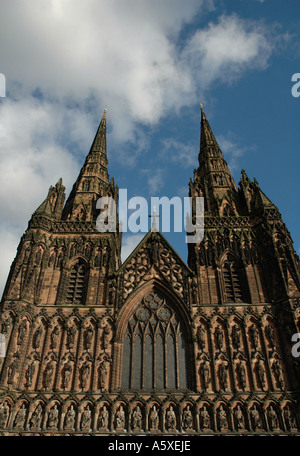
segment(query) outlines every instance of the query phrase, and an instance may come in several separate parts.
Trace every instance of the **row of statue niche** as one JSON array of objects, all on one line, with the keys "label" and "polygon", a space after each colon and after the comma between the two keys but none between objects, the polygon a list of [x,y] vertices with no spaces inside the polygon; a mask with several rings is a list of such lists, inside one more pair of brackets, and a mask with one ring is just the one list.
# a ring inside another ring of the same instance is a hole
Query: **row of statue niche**
[{"label": "row of statue niche", "polygon": [[243,246],[241,244],[238,238],[234,237],[231,241],[228,235],[223,237],[218,239],[217,244],[210,243],[206,243],[207,246],[201,245],[197,252],[198,252],[198,260],[200,265],[214,266],[216,260],[222,256],[222,255],[227,249],[236,253],[239,255],[241,253],[246,263],[249,264],[251,263],[256,264],[259,262],[259,256],[257,248],[254,244],[250,248],[249,242],[245,242]]},{"label": "row of statue niche", "polygon": [[[91,349],[94,332],[93,326],[91,324],[84,331],[83,343],[85,351]],[[67,329],[66,345],[69,350],[73,349],[77,330],[75,325],[71,325]],[[61,330],[60,332],[60,328],[57,324],[51,333],[50,338],[50,349],[56,349],[58,346]],[[108,324],[105,324],[102,331],[101,341],[101,345],[104,350],[107,350],[109,347],[109,343],[110,329]],[[43,332],[43,326],[39,325],[33,336],[32,345],[34,349],[39,349]],[[22,320],[18,329],[17,344],[19,346],[23,344],[27,329],[25,320]]]},{"label": "row of statue niche", "polygon": [[[240,350],[241,344],[241,329],[238,324],[233,324],[231,335],[232,339],[232,347],[237,350]],[[214,334],[215,340],[215,345],[217,350],[222,351],[224,347],[224,333],[219,324],[215,330]],[[206,344],[206,331],[203,325],[200,325],[197,330],[196,335],[198,347],[201,351],[205,348]],[[259,334],[256,327],[253,323],[249,328],[249,335],[252,346],[256,351],[259,346]],[[275,347],[275,331],[272,325],[268,324],[265,328],[265,333],[270,346],[273,350]]]},{"label": "row of statue niche", "polygon": [[[107,266],[109,260],[110,254],[110,250],[109,246],[102,246],[101,253],[99,249],[95,254],[94,263],[94,267],[103,267]],[[79,244],[79,245],[72,244],[70,248],[68,258],[70,259],[80,253],[84,255],[88,260],[91,256],[92,250],[92,246],[89,244],[86,245],[85,248]],[[61,266],[63,261],[65,257],[65,253],[61,250],[59,253],[53,252],[50,256],[48,263],[48,267],[52,267],[55,263],[55,267]]]},{"label": "row of statue niche", "polygon": [[[46,429],[51,430],[58,430],[60,412],[57,404],[54,404],[49,411],[46,423]],[[264,428],[264,418],[255,403],[250,410],[250,420],[254,430],[259,430]],[[40,402],[34,410],[29,421],[29,429],[40,429],[44,413],[43,407]],[[199,416],[201,429],[206,430],[212,429],[212,417],[211,412],[205,404],[200,410]],[[220,430],[229,428],[229,421],[228,410],[221,404],[216,412],[217,424]],[[239,403],[233,410],[233,417],[236,429],[241,430],[246,428],[245,414]],[[280,424],[278,414],[271,403],[266,412],[266,417],[268,421],[270,429],[275,430],[280,429]],[[77,413],[72,403],[65,416],[64,425],[64,430],[75,430],[76,420]],[[80,426],[81,430],[90,430],[92,425],[92,410],[88,403],[82,412]],[[16,415],[14,420],[13,427],[19,429],[24,429],[27,416],[27,406],[23,403]],[[182,426],[185,431],[192,430],[194,425],[193,415],[189,405],[184,410],[182,416]],[[114,423],[116,429],[125,429],[126,425],[126,421],[125,412],[122,404],[117,410],[115,414]],[[290,407],[286,406],[284,409],[284,419],[288,430],[296,429],[297,427],[295,416]],[[166,412],[166,429],[174,431],[177,427],[177,420],[172,404]],[[149,429],[154,431],[159,429],[159,410],[155,404],[149,414]],[[138,430],[142,429],[142,422],[143,418],[141,409],[138,405],[133,411],[132,416],[132,430]],[[105,404],[101,410],[99,416],[98,425],[99,429],[108,429],[109,425],[109,412]],[[5,428],[8,422],[10,413],[10,408],[5,401],[0,408],[0,428]]]},{"label": "row of statue niche", "polygon": [[[283,370],[280,362],[278,358],[275,358],[273,362],[271,367],[278,387],[283,390],[285,385],[284,380]],[[218,364],[218,368],[217,372],[219,380],[220,388],[224,390],[228,387],[228,364],[224,360]],[[257,375],[257,380],[259,385],[262,389],[266,386],[265,371],[265,365],[263,361],[259,356],[254,365],[254,371]],[[206,360],[201,363],[199,370],[200,376],[202,380],[203,389],[207,390],[211,382],[210,371],[210,363]],[[237,380],[241,388],[245,391],[246,385],[246,370],[245,366],[243,362],[239,362],[236,366],[236,372]]]}]

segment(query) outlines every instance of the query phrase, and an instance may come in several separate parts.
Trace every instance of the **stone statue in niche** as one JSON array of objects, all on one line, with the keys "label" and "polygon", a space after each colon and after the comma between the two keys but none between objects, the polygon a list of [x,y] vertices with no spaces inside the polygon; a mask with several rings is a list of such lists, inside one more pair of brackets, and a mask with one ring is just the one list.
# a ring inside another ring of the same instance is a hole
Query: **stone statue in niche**
[{"label": "stone statue in niche", "polygon": [[244,417],[240,404],[238,404],[236,408],[234,410],[234,417],[237,429],[244,429],[245,427],[245,421]]},{"label": "stone statue in niche", "polygon": [[63,369],[62,381],[62,385],[64,389],[68,388],[72,372],[73,368],[72,369],[72,364],[69,359],[69,361],[67,361]]},{"label": "stone statue in niche", "polygon": [[88,350],[91,348],[93,335],[94,333],[92,325],[90,324],[86,329],[84,333],[84,347],[87,351]]},{"label": "stone statue in niche", "polygon": [[176,416],[174,411],[173,406],[170,406],[170,407],[166,414],[166,425],[169,430],[175,430],[176,428]]},{"label": "stone statue in niche", "polygon": [[19,354],[17,353],[16,352],[13,356],[13,360],[9,366],[8,369],[8,378],[7,383],[10,385],[12,385],[14,381],[15,375],[17,371],[19,364]]},{"label": "stone statue in niche", "polygon": [[220,351],[222,351],[223,347],[223,343],[224,339],[223,332],[220,326],[217,326],[215,332],[215,340],[216,348]]},{"label": "stone statue in niche", "polygon": [[258,346],[258,341],[259,339],[258,332],[254,324],[252,324],[249,329],[249,333],[252,345],[255,350],[257,350]]},{"label": "stone statue in niche", "polygon": [[89,430],[91,426],[91,411],[89,405],[87,404],[84,410],[82,415],[81,428],[83,430]]},{"label": "stone statue in niche", "polygon": [[272,369],[274,373],[275,378],[277,382],[277,383],[282,391],[284,388],[284,383],[283,372],[280,361],[276,358],[272,365]]},{"label": "stone statue in niche", "polygon": [[254,430],[263,428],[262,427],[262,422],[259,411],[258,410],[256,405],[254,405],[250,412],[252,423]]},{"label": "stone statue in niche", "polygon": [[185,430],[189,430],[192,429],[193,425],[193,418],[192,413],[190,409],[190,408],[189,404],[185,410],[184,410],[182,419],[183,427]]},{"label": "stone statue in niche", "polygon": [[122,405],[120,405],[120,406],[116,413],[115,418],[115,425],[117,429],[121,428],[124,429],[125,427],[125,413]]},{"label": "stone statue in niche", "polygon": [[142,414],[139,406],[138,406],[134,409],[132,417],[132,424],[133,430],[140,430],[142,427]]},{"label": "stone statue in niche", "polygon": [[26,416],[27,412],[25,404],[23,403],[18,412],[15,419],[14,426],[14,427],[19,428],[19,429],[24,427]]},{"label": "stone statue in niche", "polygon": [[222,361],[219,365],[218,372],[219,378],[220,388],[225,391],[227,387],[228,384],[227,371],[228,366],[226,365],[224,361]]},{"label": "stone statue in niche", "polygon": [[279,429],[279,423],[277,414],[272,405],[270,405],[268,411],[268,418],[270,426],[272,430]]},{"label": "stone statue in niche", "polygon": [[158,430],[159,419],[158,412],[156,406],[157,405],[154,405],[150,413],[149,419],[150,429],[151,430]]},{"label": "stone statue in niche", "polygon": [[110,329],[108,324],[106,323],[104,327],[103,326],[102,337],[102,346],[104,350],[107,350],[109,347],[109,343]]},{"label": "stone statue in niche", "polygon": [[49,389],[52,381],[54,371],[53,362],[51,361],[49,361],[46,366],[44,372],[44,387],[47,389]]},{"label": "stone statue in niche", "polygon": [[206,390],[209,386],[211,380],[210,379],[210,370],[209,363],[207,360],[203,362],[200,367],[200,373],[202,380],[203,388]]},{"label": "stone statue in niche", "polygon": [[258,359],[255,366],[258,380],[259,386],[263,389],[265,385],[265,372],[264,365],[263,361],[259,358]]},{"label": "stone statue in niche", "polygon": [[265,329],[265,332],[268,340],[270,344],[270,347],[273,348],[275,347],[275,332],[273,326],[270,324],[268,324]]},{"label": "stone statue in niche", "polygon": [[228,424],[226,411],[223,406],[224,405],[220,405],[219,409],[218,410],[218,418],[220,430],[229,428],[228,427]]},{"label": "stone statue in niche", "polygon": [[42,328],[43,327],[39,326],[36,331],[33,337],[33,347],[34,349],[38,349],[40,346],[41,339],[42,335]]},{"label": "stone statue in niche", "polygon": [[27,387],[30,387],[32,384],[33,377],[35,372],[35,361],[33,361],[28,365],[25,376],[26,378],[26,383]]},{"label": "stone statue in niche", "polygon": [[59,332],[59,327],[56,325],[53,330],[51,334],[50,341],[50,348],[53,349],[57,348],[59,338],[60,330]]},{"label": "stone statue in niche", "polygon": [[85,361],[81,367],[81,371],[80,369],[81,375],[81,384],[82,388],[86,388],[88,382],[90,371],[90,363],[87,361]]},{"label": "stone statue in niche", "polygon": [[292,429],[296,429],[296,422],[295,417],[289,405],[287,405],[284,410],[284,416],[287,428],[290,430]]},{"label": "stone statue in niche", "polygon": [[200,412],[200,424],[202,429],[210,429],[211,425],[211,421],[209,413],[206,407],[207,406],[203,406],[203,407]]},{"label": "stone statue in niche", "polygon": [[59,411],[57,407],[57,404],[53,404],[55,405],[50,409],[48,417],[48,421],[47,425],[48,429],[57,429],[58,420],[59,416]]},{"label": "stone statue in niche", "polygon": [[8,418],[10,410],[9,407],[5,401],[1,406],[0,411],[0,428],[4,428],[6,425]]},{"label": "stone statue in niche", "polygon": [[76,412],[75,412],[73,404],[71,404],[70,409],[69,407],[68,411],[66,415],[65,422],[65,429],[68,429],[73,430],[74,428]]},{"label": "stone statue in niche", "polygon": [[99,387],[103,392],[106,388],[106,380],[108,371],[107,368],[107,362],[108,361],[104,360],[100,363],[99,370]]},{"label": "stone statue in niche", "polygon": [[19,346],[23,344],[26,333],[27,327],[26,329],[26,324],[25,320],[21,320],[23,321],[21,322],[18,330],[17,345]]},{"label": "stone statue in niche", "polygon": [[109,413],[105,405],[104,405],[101,411],[99,418],[99,424],[100,428],[108,428],[108,425]]},{"label": "stone statue in niche", "polygon": [[201,351],[202,350],[205,348],[205,344],[206,332],[203,326],[204,325],[200,325],[197,330],[197,335],[196,333],[198,347]]},{"label": "stone statue in niche", "polygon": [[237,379],[242,389],[245,390],[246,384],[246,370],[244,365],[241,361],[240,363],[238,363],[236,367]]},{"label": "stone statue in niche", "polygon": [[70,351],[73,347],[75,342],[76,328],[74,325],[67,329],[67,346]]},{"label": "stone statue in niche", "polygon": [[31,424],[31,428],[34,428],[39,429],[40,427],[41,422],[42,418],[42,414],[43,410],[41,404],[39,403],[32,414],[30,424]]},{"label": "stone statue in niche", "polygon": [[232,329],[232,343],[234,349],[239,350],[240,346],[240,329],[238,325],[236,324],[235,324]]}]

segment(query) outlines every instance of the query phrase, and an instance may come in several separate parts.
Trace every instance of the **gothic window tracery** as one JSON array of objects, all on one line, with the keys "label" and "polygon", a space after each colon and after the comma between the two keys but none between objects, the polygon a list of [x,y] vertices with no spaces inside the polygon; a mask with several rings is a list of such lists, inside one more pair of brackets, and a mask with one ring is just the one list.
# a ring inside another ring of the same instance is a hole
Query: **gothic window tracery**
[{"label": "gothic window tracery", "polygon": [[224,287],[225,302],[240,302],[244,300],[244,296],[240,272],[237,266],[234,261],[230,259],[226,259],[223,265],[222,270],[223,275]]},{"label": "gothic window tracery", "polygon": [[187,372],[187,355],[188,349],[183,325],[178,316],[168,303],[162,298],[155,293],[151,293],[143,298],[140,304],[130,318],[128,324],[124,339],[123,352],[122,389],[126,390],[145,389],[184,389],[188,388]]}]

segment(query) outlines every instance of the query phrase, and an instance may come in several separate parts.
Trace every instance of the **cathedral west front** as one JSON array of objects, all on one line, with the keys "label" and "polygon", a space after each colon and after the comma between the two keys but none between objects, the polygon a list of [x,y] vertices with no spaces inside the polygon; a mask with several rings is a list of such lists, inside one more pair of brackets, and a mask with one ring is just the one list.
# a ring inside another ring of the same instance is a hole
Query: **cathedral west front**
[{"label": "cathedral west front", "polygon": [[0,311],[0,331],[5,341],[6,353],[0,359],[0,435],[260,435],[283,435],[300,434],[300,362],[291,352],[293,334],[300,333],[300,285],[299,262],[291,237],[278,209],[264,193],[255,179],[251,181],[243,169],[237,187],[202,108],[199,165],[189,183],[187,193],[191,199],[204,197],[204,236],[201,242],[188,244],[188,259],[186,264],[158,230],[150,230],[125,261],[121,262],[121,233],[117,216],[116,232],[99,232],[96,226],[98,198],[108,196],[118,203],[118,187],[108,173],[105,111],[84,164],[67,200],[62,179],[49,189],[47,197],[34,212],[22,237],[5,286]]}]

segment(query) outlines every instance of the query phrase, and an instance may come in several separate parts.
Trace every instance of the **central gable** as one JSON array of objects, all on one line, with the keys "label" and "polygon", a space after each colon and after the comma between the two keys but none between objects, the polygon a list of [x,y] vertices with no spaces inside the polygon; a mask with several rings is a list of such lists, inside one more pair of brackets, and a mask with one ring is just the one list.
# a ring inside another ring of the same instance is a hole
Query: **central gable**
[{"label": "central gable", "polygon": [[161,233],[156,231],[149,231],[146,235],[122,265],[118,272],[121,285],[120,296],[122,296],[122,304],[137,289],[149,281],[154,279],[163,283],[175,292],[178,296],[181,299],[189,306],[188,299],[190,287],[195,286],[195,279],[194,274],[171,246]]}]

